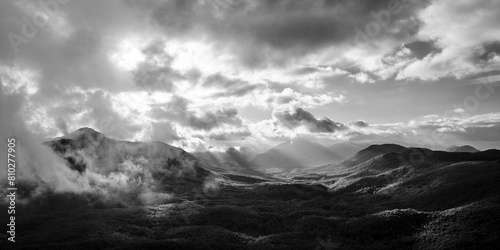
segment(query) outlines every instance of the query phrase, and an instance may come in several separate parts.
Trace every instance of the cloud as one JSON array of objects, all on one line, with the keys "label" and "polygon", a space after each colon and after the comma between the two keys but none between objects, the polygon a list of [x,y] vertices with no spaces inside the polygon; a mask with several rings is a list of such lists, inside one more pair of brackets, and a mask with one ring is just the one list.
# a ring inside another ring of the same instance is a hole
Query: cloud
[{"label": "cloud", "polygon": [[352,123],[352,124],[358,127],[368,127],[369,125],[369,124],[362,120],[359,120]]},{"label": "cloud", "polygon": [[500,75],[490,75],[490,76],[475,78],[477,79],[471,79],[472,83],[479,84],[491,84],[500,82]]},{"label": "cloud", "polygon": [[225,141],[232,140],[241,141],[253,134],[249,131],[247,130],[243,130],[241,131],[230,131],[216,132],[212,133],[209,135],[209,139],[219,141]]},{"label": "cloud", "polygon": [[[500,133],[498,132],[500,127],[500,113],[490,113],[488,114],[478,115],[467,117],[454,117],[437,119],[418,123],[418,127],[427,130],[437,131],[444,134],[440,137],[444,137],[448,134],[466,141],[496,141],[500,140]],[[441,141],[437,140],[435,141],[439,142]]]},{"label": "cloud", "polygon": [[319,119],[316,119],[310,112],[306,111],[301,108],[297,108],[292,111],[288,111],[274,112],[273,116],[278,122],[286,127],[293,129],[302,126],[306,127],[310,132],[319,133],[333,133],[338,131],[347,129],[346,125],[338,122],[333,121],[327,117]]},{"label": "cloud", "polygon": [[187,118],[187,125],[199,129],[206,130],[210,130],[223,124],[237,125],[241,125],[241,119],[237,115],[238,113],[236,109],[221,109],[223,110],[218,110],[214,112],[209,111],[203,114],[202,116],[190,115]]},{"label": "cloud", "polygon": [[415,57],[419,60],[420,60],[432,53],[437,53],[441,52],[441,49],[437,47],[433,41],[416,41],[402,45],[405,47],[403,48],[408,48]]},{"label": "cloud", "polygon": [[90,92],[87,96],[86,105],[88,109],[84,114],[84,119],[86,119],[94,122],[94,127],[110,136],[114,138],[131,138],[136,133],[141,130],[140,126],[132,123],[126,118],[120,115],[113,107],[111,96],[102,91]]},{"label": "cloud", "polygon": [[290,88],[286,88],[279,92],[270,92],[267,100],[271,105],[271,107],[279,108],[286,107],[304,107],[308,108],[311,107],[320,106],[332,103],[342,103],[346,101],[346,97],[341,94],[328,93],[324,94],[303,94],[294,90]]},{"label": "cloud", "polygon": [[152,116],[157,119],[164,119],[177,122],[195,129],[204,130],[210,130],[225,125],[230,125],[239,126],[242,124],[242,120],[238,115],[238,111],[233,108],[224,109],[213,111],[207,111],[199,115],[188,109],[189,100],[179,96],[174,96],[171,101],[167,103],[163,106],[154,108],[151,112]]},{"label": "cloud", "polygon": [[424,80],[435,80],[444,77],[452,77],[461,78],[498,69],[499,62],[494,59],[498,52],[496,44],[500,39],[500,30],[497,24],[500,20],[500,4],[495,1],[482,1],[472,2],[471,1],[434,1],[418,15],[423,24],[418,33],[418,37],[434,40],[440,52],[429,55],[421,60],[417,60],[411,63],[397,75],[397,79],[418,78]]},{"label": "cloud", "polygon": [[349,77],[353,78],[359,82],[362,83],[372,83],[376,82],[372,79],[371,79],[369,75],[364,72],[360,72],[352,75],[349,75]]},{"label": "cloud", "polygon": [[238,97],[246,95],[258,88],[262,88],[265,86],[262,84],[250,84],[249,82],[238,79],[231,79],[219,73],[213,74],[206,77],[201,85],[206,88],[213,88],[218,91],[211,97],[229,97],[233,96]]},{"label": "cloud", "polygon": [[[202,1],[167,1],[152,3],[137,4],[150,15],[154,23],[158,24],[168,34],[184,38],[196,35],[218,43],[220,49],[237,56],[235,62],[250,68],[261,68],[271,66],[284,66],[289,62],[328,47],[347,44],[351,46],[357,34],[355,28],[363,29],[371,21],[376,22],[372,14],[389,9],[389,1],[303,1],[299,3],[294,1],[279,1],[271,3],[267,1],[247,1],[233,0],[220,2]],[[418,22],[410,22],[416,15],[417,10],[421,9],[424,4],[419,2],[411,1],[405,1],[397,15],[392,15],[389,27],[380,30],[380,35],[370,39],[375,41],[387,38],[398,39],[407,35],[410,28],[415,30],[418,26]]]},{"label": "cloud", "polygon": [[185,79],[185,77],[179,72],[173,69],[170,65],[174,59],[174,57],[166,52],[164,46],[165,46],[164,41],[158,40],[148,45],[142,52],[145,56],[144,60],[138,64],[136,68],[132,72],[134,80],[137,85],[150,91],[164,91],[171,92],[174,87],[174,82]]},{"label": "cloud", "polygon": [[[21,192],[27,191],[23,195],[19,196],[20,202],[26,202],[27,198],[48,191],[82,192],[88,188],[87,183],[79,179],[77,173],[67,168],[63,161],[58,157],[48,148],[42,145],[43,138],[33,132],[29,129],[21,112],[24,102],[26,101],[24,96],[18,92],[7,95],[3,84],[2,83],[0,93],[0,128],[0,138],[4,141],[13,138],[15,139],[16,161],[16,183]],[[5,167],[0,169],[0,174],[7,177],[7,168]],[[0,149],[7,153],[7,143],[2,143]],[[0,181],[0,186],[5,187],[8,183],[6,178]],[[7,162],[7,154],[2,154],[0,158],[3,162]],[[26,190],[22,190],[26,187],[34,187]]]},{"label": "cloud", "polygon": [[166,143],[171,143],[174,141],[182,139],[177,133],[177,132],[174,127],[170,122],[155,122],[151,124],[151,131],[149,136],[148,137],[150,141],[158,141]]}]

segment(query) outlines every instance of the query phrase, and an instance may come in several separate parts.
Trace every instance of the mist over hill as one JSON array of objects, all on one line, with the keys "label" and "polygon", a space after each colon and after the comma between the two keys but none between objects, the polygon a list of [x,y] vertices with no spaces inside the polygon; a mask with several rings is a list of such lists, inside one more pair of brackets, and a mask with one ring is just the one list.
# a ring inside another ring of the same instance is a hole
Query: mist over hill
[{"label": "mist over hill", "polygon": [[170,199],[176,194],[190,192],[196,189],[201,189],[216,177],[197,158],[183,150],[160,142],[131,142],[112,139],[90,128],[82,128],[70,134],[44,143],[66,162],[67,166],[78,173],[80,177],[88,180],[89,192],[99,194],[119,200],[121,196],[129,197],[128,202],[147,204]]}]

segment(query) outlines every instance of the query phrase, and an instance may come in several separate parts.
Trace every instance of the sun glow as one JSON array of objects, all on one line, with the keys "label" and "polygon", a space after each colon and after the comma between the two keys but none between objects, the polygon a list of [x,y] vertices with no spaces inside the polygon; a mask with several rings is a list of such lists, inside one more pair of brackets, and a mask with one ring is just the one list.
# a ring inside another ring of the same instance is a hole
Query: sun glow
[{"label": "sun glow", "polygon": [[118,45],[117,50],[113,52],[110,56],[110,60],[115,63],[117,67],[123,70],[130,71],[135,69],[139,63],[145,60],[145,55],[141,51],[142,45],[135,39],[125,39]]}]

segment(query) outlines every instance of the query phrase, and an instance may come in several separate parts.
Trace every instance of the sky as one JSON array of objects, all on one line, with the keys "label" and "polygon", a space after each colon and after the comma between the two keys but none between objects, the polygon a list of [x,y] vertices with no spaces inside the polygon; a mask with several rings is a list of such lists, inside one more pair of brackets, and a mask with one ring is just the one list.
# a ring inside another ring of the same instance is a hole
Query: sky
[{"label": "sky", "polygon": [[334,0],[330,1],[246,0],[126,1],[66,0],[16,1],[0,0],[0,129],[2,140],[11,136],[29,136],[34,143],[68,134],[82,127],[91,127],[112,138],[134,141],[159,141],[191,151],[219,151],[235,146],[246,146],[261,152],[281,142],[300,137],[326,145],[342,142],[389,143],[436,148],[467,144],[481,149],[500,148],[500,2],[493,0],[388,1]]}]

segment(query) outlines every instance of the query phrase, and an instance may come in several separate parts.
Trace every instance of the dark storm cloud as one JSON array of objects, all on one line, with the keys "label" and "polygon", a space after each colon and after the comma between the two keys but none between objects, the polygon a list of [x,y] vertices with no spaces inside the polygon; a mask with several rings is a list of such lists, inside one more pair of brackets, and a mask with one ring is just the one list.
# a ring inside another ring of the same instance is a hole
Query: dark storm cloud
[{"label": "dark storm cloud", "polygon": [[238,115],[238,110],[231,108],[204,112],[203,114],[199,115],[188,109],[189,101],[182,97],[174,96],[171,101],[160,107],[154,108],[151,112],[152,117],[159,119],[164,119],[177,122],[183,125],[200,130],[210,130],[225,125],[232,125],[239,126],[242,124],[242,120]]},{"label": "dark storm cloud", "polygon": [[[275,48],[284,49],[292,47],[308,47],[313,50],[318,47],[327,44],[338,44],[354,37],[356,27],[363,29],[366,23],[374,19],[372,12],[376,13],[381,10],[387,10],[389,1],[383,0],[381,1],[280,1],[270,3],[270,1],[261,1],[251,15],[246,15],[234,19],[234,26],[238,28],[244,28],[254,38],[265,43],[270,45]],[[414,14],[413,12],[417,6],[408,5],[408,8],[402,8],[400,14],[392,17],[394,24],[400,20],[405,20]]]},{"label": "dark storm cloud", "polygon": [[[326,46],[339,45],[345,43],[352,44],[356,35],[356,28],[363,30],[370,21],[375,21],[380,11],[387,11],[390,0],[370,1],[293,1],[289,0],[281,1],[235,1],[168,1],[144,4],[140,6],[149,13],[153,21],[158,24],[169,34],[174,34],[180,37],[199,36],[206,36],[210,37],[218,42],[218,46],[230,48],[246,66],[255,67],[266,67],[273,64],[279,65],[285,63],[292,58],[313,52]],[[415,22],[416,12],[424,6],[426,1],[397,1],[401,4],[399,13],[393,14],[387,28],[381,29],[379,35],[370,39],[384,39],[389,38],[398,39],[412,35],[418,30],[419,23]]]},{"label": "dark storm cloud", "polygon": [[345,41],[349,36],[352,30],[350,25],[344,18],[331,13],[313,13],[306,11],[288,12],[281,14],[272,13],[265,15],[258,19],[256,19],[250,16],[245,19],[237,20],[236,25],[241,26],[245,23],[249,35],[257,40],[269,45],[274,48],[285,49],[296,47],[309,47],[314,48],[329,43],[339,43]]},{"label": "dark storm cloud", "polygon": [[288,111],[276,112],[272,114],[281,124],[289,128],[295,128],[300,126],[304,126],[308,128],[311,132],[326,133],[332,133],[338,131],[347,129],[347,126],[341,123],[333,121],[327,117],[319,119],[316,119],[313,114],[300,108],[296,108],[293,112]]}]

